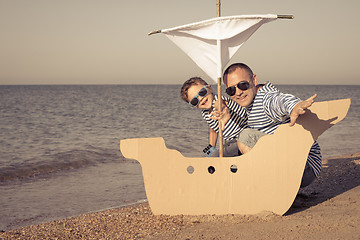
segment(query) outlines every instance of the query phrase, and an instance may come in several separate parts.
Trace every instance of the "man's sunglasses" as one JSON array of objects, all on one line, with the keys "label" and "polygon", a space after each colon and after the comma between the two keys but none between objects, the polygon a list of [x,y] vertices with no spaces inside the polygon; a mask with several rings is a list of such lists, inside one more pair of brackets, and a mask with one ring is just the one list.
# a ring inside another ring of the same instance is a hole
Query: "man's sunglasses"
[{"label": "man's sunglasses", "polygon": [[242,81],[240,82],[234,86],[233,86],[226,88],[226,92],[229,96],[233,96],[236,92],[236,87],[241,90],[244,91],[248,90],[250,85],[249,82],[245,81]]},{"label": "man's sunglasses", "polygon": [[208,88],[207,90],[208,85],[205,85],[205,86],[201,88],[194,98],[192,98],[189,102],[189,104],[193,106],[193,107],[197,107],[199,105],[200,101],[197,96],[204,97],[208,94]]}]

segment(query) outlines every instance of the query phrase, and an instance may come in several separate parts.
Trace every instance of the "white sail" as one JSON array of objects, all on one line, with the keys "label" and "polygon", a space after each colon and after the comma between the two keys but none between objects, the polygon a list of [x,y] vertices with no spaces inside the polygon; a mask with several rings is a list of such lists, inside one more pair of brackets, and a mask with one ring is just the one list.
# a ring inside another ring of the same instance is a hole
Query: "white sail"
[{"label": "white sail", "polygon": [[222,71],[225,66],[237,51],[258,28],[263,24],[277,19],[277,15],[271,14],[264,15],[245,15],[221,17],[214,18],[207,20],[172,28],[161,30],[161,33],[163,33],[179,47],[212,79],[216,82],[217,78],[222,76]]}]

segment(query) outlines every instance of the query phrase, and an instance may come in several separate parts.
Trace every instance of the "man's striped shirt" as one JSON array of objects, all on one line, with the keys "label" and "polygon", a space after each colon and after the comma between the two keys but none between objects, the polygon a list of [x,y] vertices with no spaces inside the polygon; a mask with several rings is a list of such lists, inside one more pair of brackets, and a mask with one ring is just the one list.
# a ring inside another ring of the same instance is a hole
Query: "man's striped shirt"
[{"label": "man's striped shirt", "polygon": [[[269,134],[273,134],[277,127],[281,124],[290,122],[290,114],[295,105],[301,101],[300,99],[290,94],[286,94],[282,93],[277,89],[269,82],[262,86],[258,91],[252,104],[245,108],[248,114],[248,128],[256,129]],[[319,144],[315,141],[310,150],[307,160],[315,175],[318,176],[321,170],[321,162],[322,158]]]},{"label": "man's striped shirt", "polygon": [[[227,101],[230,114],[230,118],[229,120],[225,125],[225,127],[223,133],[223,138],[227,140],[230,140],[236,138],[243,129],[246,128],[247,118],[247,114],[245,108],[242,107],[229,98],[225,96],[221,96],[223,100]],[[215,132],[219,133],[219,125],[217,120],[210,119],[211,115],[210,111],[207,109],[203,109],[202,112],[202,116],[207,122],[210,128],[212,128]],[[215,94],[213,104],[213,107],[216,100],[217,100],[217,96]],[[215,110],[214,106],[212,110]]]}]

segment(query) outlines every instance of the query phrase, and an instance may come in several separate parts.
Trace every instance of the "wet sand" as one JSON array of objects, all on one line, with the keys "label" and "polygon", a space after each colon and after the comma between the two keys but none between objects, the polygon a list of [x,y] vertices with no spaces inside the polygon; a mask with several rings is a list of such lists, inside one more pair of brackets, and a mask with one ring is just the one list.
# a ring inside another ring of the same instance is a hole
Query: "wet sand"
[{"label": "wet sand", "polygon": [[360,152],[323,160],[323,169],[319,179],[309,186],[300,190],[292,206],[284,216],[279,216],[269,212],[265,212],[254,215],[224,215],[218,216],[214,215],[192,216],[154,216],[147,203],[82,215],[66,219],[22,228],[0,233],[0,239],[131,239],[260,239],[360,239]]}]

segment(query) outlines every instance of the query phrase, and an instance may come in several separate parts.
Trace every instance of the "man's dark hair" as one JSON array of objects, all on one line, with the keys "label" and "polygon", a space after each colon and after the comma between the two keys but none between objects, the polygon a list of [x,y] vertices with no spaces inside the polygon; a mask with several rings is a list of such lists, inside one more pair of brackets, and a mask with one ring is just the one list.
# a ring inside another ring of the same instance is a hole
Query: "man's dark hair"
[{"label": "man's dark hair", "polygon": [[225,71],[223,75],[223,80],[225,85],[226,85],[227,79],[228,74],[230,74],[236,70],[237,68],[243,69],[249,74],[250,78],[252,78],[254,74],[250,67],[243,63],[235,63],[231,65],[225,70]]}]

